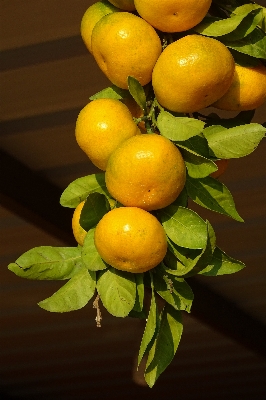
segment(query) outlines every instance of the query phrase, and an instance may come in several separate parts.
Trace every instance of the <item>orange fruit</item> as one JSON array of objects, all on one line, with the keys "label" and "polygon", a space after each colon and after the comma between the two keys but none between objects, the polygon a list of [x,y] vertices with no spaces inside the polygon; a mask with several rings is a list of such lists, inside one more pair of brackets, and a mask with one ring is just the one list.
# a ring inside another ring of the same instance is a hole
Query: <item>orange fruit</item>
[{"label": "orange fruit", "polygon": [[218,168],[217,170],[210,174],[211,177],[216,178],[220,177],[226,170],[228,168],[229,160],[230,159],[222,159],[214,161]]},{"label": "orange fruit", "polygon": [[152,2],[149,0],[135,0],[135,6],[140,16],[157,29],[164,32],[181,32],[190,29],[202,21],[202,19],[206,16],[211,4],[211,0],[159,0],[153,0]]},{"label": "orange fruit", "polygon": [[134,11],[135,9],[134,0],[109,0],[112,4],[121,9],[127,11]]},{"label": "orange fruit", "polygon": [[209,106],[224,95],[231,85],[233,78],[235,66],[234,60],[230,52],[225,45],[215,39],[198,35],[188,35],[167,46],[159,57],[154,68],[152,76],[152,82],[156,98],[162,106],[172,111],[184,113],[194,112]]},{"label": "orange fruit", "polygon": [[83,246],[83,245],[87,231],[84,230],[81,226],[79,222],[82,209],[84,205],[85,201],[83,201],[78,205],[74,211],[72,219],[72,226],[73,234],[75,239],[79,245]]},{"label": "orange fruit", "polygon": [[81,21],[81,25],[80,29],[82,38],[86,46],[90,53],[92,53],[91,44],[91,39],[92,31],[97,22],[104,16],[110,13],[120,11],[120,10],[113,5],[107,0],[102,0],[95,3],[88,8],[84,14]]},{"label": "orange fruit", "polygon": [[108,264],[117,269],[134,273],[141,273],[149,270],[157,266],[164,259],[167,249],[167,243],[165,231],[157,219],[151,214],[137,207],[121,207],[112,210],[105,214],[96,227],[94,239],[96,248],[103,260]]},{"label": "orange fruit", "polygon": [[223,110],[234,111],[243,111],[256,109],[264,103],[266,99],[266,68],[261,62],[258,66],[252,67],[248,67],[237,65],[235,67],[235,71],[233,81],[228,91],[217,101],[212,105],[215,107]]},{"label": "orange fruit", "polygon": [[121,88],[128,89],[128,84],[127,82],[128,76],[132,76],[138,80],[143,86],[151,81],[152,73],[153,68],[162,50],[161,42],[154,28],[141,18],[128,12],[120,12],[106,15],[95,25],[92,34],[92,49],[93,55],[99,67],[112,83]]},{"label": "orange fruit", "polygon": [[111,154],[116,148],[120,144],[125,140],[137,134],[140,134],[140,130],[135,123],[129,110],[123,103],[118,100],[112,99],[97,99],[87,104],[80,112],[77,119],[75,133],[77,142],[80,147],[87,155],[94,165],[100,169],[105,171],[108,160]]},{"label": "orange fruit", "polygon": [[107,189],[113,197],[123,205],[128,206],[138,207],[148,211],[153,210],[160,209],[172,203],[178,197],[184,186],[186,177],[186,173],[184,161],[179,150],[171,141],[164,137],[156,134],[142,134],[131,138],[125,141],[114,151],[110,157],[107,165],[105,177]]}]

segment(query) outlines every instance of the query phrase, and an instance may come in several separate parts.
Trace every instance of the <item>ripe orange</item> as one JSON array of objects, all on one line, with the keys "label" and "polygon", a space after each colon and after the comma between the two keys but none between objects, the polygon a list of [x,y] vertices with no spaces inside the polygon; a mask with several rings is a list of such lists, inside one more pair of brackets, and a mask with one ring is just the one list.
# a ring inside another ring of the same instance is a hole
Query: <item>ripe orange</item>
[{"label": "ripe orange", "polygon": [[217,165],[218,169],[214,172],[210,174],[211,177],[216,178],[220,177],[226,170],[228,168],[229,160],[230,159],[219,159],[221,160],[216,160],[215,163]]},{"label": "ripe orange", "polygon": [[104,261],[110,265],[117,269],[134,273],[141,273],[150,270],[159,264],[163,259],[167,250],[167,243],[165,231],[157,219],[151,214],[141,209],[134,207],[121,207],[112,210],[105,214],[96,227],[94,240],[96,248]]},{"label": "ripe orange", "polygon": [[152,2],[149,0],[135,0],[135,6],[140,16],[157,29],[164,32],[181,32],[190,29],[202,21],[202,19],[206,16],[211,4],[211,0],[153,0]]},{"label": "ripe orange", "polygon": [[102,0],[95,3],[88,8],[84,14],[81,21],[81,25],[80,29],[82,38],[88,50],[92,53],[91,44],[91,39],[92,31],[97,22],[104,16],[110,13],[120,11],[120,10],[113,5],[107,0]]},{"label": "ripe orange", "polygon": [[127,11],[134,11],[135,9],[134,0],[109,0],[112,4],[121,9]]},{"label": "ripe orange", "polygon": [[81,226],[79,222],[82,209],[84,205],[85,201],[83,201],[78,205],[74,211],[72,219],[72,228],[75,239],[79,245],[83,246],[84,241],[87,233]]},{"label": "ripe orange", "polygon": [[93,55],[99,67],[112,83],[121,88],[128,89],[128,84],[127,82],[128,76],[132,76],[138,80],[143,86],[151,81],[152,71],[155,64],[162,50],[161,42],[154,28],[141,18],[128,12],[120,12],[106,15],[95,25],[92,34],[92,49]]},{"label": "ripe orange", "polygon": [[148,211],[153,210],[160,209],[170,204],[178,197],[184,186],[186,177],[186,173],[184,161],[179,150],[171,141],[164,137],[156,134],[142,134],[131,138],[123,142],[111,155],[108,162],[105,176],[107,188],[111,195],[123,205],[128,206],[138,207]]},{"label": "ripe orange", "polygon": [[79,114],[77,119],[75,132],[77,142],[81,149],[85,152],[95,166],[102,170],[105,170],[107,165],[108,160],[111,154],[116,148],[120,144],[125,140],[137,134],[140,134],[140,131],[135,123],[129,110],[123,103],[118,100],[112,99],[98,99],[91,102],[84,107]]},{"label": "ripe orange", "polygon": [[234,111],[243,111],[256,109],[264,103],[266,99],[266,68],[261,62],[258,66],[252,67],[247,67],[236,65],[233,81],[228,91],[217,101],[212,105],[215,107],[223,110]]},{"label": "ripe orange", "polygon": [[172,111],[184,113],[194,112],[204,108],[210,105],[223,96],[229,88],[233,79],[235,65],[234,60],[230,52],[225,45],[215,39],[198,35],[187,35],[166,47],[158,59],[154,68],[152,76],[152,82],[156,98],[162,106]]}]

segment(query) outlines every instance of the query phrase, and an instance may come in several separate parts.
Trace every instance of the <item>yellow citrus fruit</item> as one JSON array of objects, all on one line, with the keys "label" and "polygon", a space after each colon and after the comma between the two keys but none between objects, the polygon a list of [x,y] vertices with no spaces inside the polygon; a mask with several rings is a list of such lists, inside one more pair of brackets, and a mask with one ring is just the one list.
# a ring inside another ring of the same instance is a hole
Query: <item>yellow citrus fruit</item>
[{"label": "yellow citrus fruit", "polygon": [[220,177],[226,170],[228,168],[229,160],[230,159],[219,159],[221,160],[216,160],[215,163],[217,165],[218,169],[214,172],[210,174],[211,177],[216,178]]},{"label": "yellow citrus fruit", "polygon": [[103,260],[108,264],[117,269],[134,273],[141,273],[149,270],[157,266],[164,259],[167,249],[167,243],[165,231],[162,226],[156,218],[148,212],[136,207],[122,207],[111,210],[105,215],[96,226],[94,239],[96,248]]},{"label": "yellow citrus fruit", "polygon": [[83,246],[84,240],[87,233],[81,226],[79,222],[82,209],[84,205],[85,201],[83,201],[78,205],[74,211],[72,219],[72,228],[75,239],[79,245]]},{"label": "yellow citrus fruit", "polygon": [[152,2],[149,0],[135,0],[135,6],[140,16],[157,29],[164,32],[181,32],[190,29],[199,23],[206,16],[211,4],[211,0],[153,0]]},{"label": "yellow citrus fruit", "polygon": [[141,18],[133,14],[126,12],[119,12],[106,15],[95,25],[92,34],[92,49],[93,55],[99,67],[112,83],[121,88],[128,89],[127,81],[128,76],[132,76],[138,80],[143,86],[151,81],[152,71],[155,64],[162,50],[161,42],[154,28]]},{"label": "yellow citrus fruit", "polygon": [[118,100],[112,99],[97,99],[87,104],[80,112],[77,119],[75,133],[77,142],[80,147],[87,155],[95,166],[102,170],[106,169],[108,159],[113,151],[125,140],[137,134],[140,134],[140,130],[135,123],[127,106]]},{"label": "yellow citrus fruit", "polygon": [[152,78],[152,82],[156,98],[162,106],[172,111],[184,113],[194,112],[209,106],[224,95],[231,85],[233,78],[235,66],[234,60],[230,52],[225,45],[215,39],[198,35],[187,35],[166,47],[158,59],[154,68]]},{"label": "yellow citrus fruit", "polygon": [[127,11],[134,11],[135,9],[134,0],[109,0],[112,4],[121,9]]},{"label": "yellow citrus fruit", "polygon": [[110,13],[120,11],[120,10],[113,5],[107,0],[103,0],[95,3],[87,9],[83,16],[81,21],[81,25],[80,29],[82,38],[88,50],[92,53],[91,44],[91,39],[92,31],[97,22],[104,16]]},{"label": "yellow citrus fruit", "polygon": [[217,101],[212,105],[215,107],[223,110],[234,111],[243,111],[256,109],[264,103],[266,99],[266,68],[261,62],[258,66],[252,67],[247,67],[236,65],[233,81],[228,91]]},{"label": "yellow citrus fruit", "polygon": [[186,173],[184,161],[180,152],[176,146],[171,141],[164,137],[156,134],[142,134],[131,138],[123,142],[111,155],[108,162],[105,176],[107,188],[111,195],[123,205],[128,206],[138,207],[148,211],[162,208],[172,203],[178,197],[184,186],[186,177]]}]

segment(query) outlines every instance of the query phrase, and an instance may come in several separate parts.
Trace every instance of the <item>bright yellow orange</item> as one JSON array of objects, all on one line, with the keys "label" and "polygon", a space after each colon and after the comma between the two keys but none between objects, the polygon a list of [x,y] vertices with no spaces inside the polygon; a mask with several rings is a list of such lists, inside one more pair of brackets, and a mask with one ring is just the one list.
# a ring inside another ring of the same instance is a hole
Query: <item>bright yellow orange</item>
[{"label": "bright yellow orange", "polygon": [[104,16],[110,13],[120,11],[120,10],[113,5],[107,0],[102,0],[95,3],[88,8],[84,14],[81,21],[81,25],[80,29],[82,38],[88,50],[92,53],[91,44],[91,39],[92,31],[97,22]]},{"label": "bright yellow orange", "polygon": [[157,266],[164,259],[167,249],[167,243],[165,231],[157,219],[151,214],[141,209],[134,207],[121,207],[112,210],[105,214],[96,227],[94,239],[96,248],[104,261],[110,265],[117,269],[134,273],[141,273],[149,270]]},{"label": "bright yellow orange", "polygon": [[158,59],[154,68],[152,78],[152,82],[156,98],[162,106],[172,111],[184,113],[194,112],[202,109],[210,105],[223,96],[229,88],[232,82],[234,73],[235,65],[233,57],[227,47],[219,41],[215,39],[198,35],[187,35],[166,47]]},{"label": "bright yellow orange", "polygon": [[217,165],[218,169],[214,172],[210,174],[211,177],[216,178],[220,177],[226,170],[228,168],[229,160],[230,159],[219,159],[221,160],[216,160],[215,163]]},{"label": "bright yellow orange", "polygon": [[234,77],[233,81],[228,91],[217,101],[212,105],[215,107],[223,110],[234,111],[243,111],[256,109],[264,103],[266,99],[266,68],[261,62],[258,66],[252,67],[247,67],[236,65]]},{"label": "bright yellow orange", "polygon": [[161,42],[154,28],[141,18],[133,14],[126,12],[119,12],[106,15],[95,25],[92,34],[92,49],[93,55],[99,67],[112,83],[121,88],[128,89],[127,81],[128,76],[132,76],[138,80],[143,86],[151,81],[153,67],[162,51]]},{"label": "bright yellow orange", "polygon": [[164,137],[156,134],[142,134],[131,138],[123,142],[111,155],[108,162],[105,176],[107,189],[114,198],[124,205],[138,207],[148,211],[162,208],[172,203],[178,197],[184,186],[186,177],[186,173],[184,161],[179,150],[171,141]]},{"label": "bright yellow orange", "polygon": [[151,0],[135,0],[135,6],[140,16],[157,29],[164,32],[181,32],[190,29],[202,21],[202,19],[206,16],[211,4],[211,0]]},{"label": "bright yellow orange", "polygon": [[77,142],[80,147],[87,155],[94,165],[100,169],[105,171],[108,160],[112,152],[125,140],[137,134],[140,134],[140,130],[135,123],[129,110],[123,103],[118,100],[112,99],[98,99],[91,102],[84,107],[79,114],[76,123],[75,133]]},{"label": "bright yellow orange", "polygon": [[135,9],[134,0],[109,0],[112,4],[121,9],[127,11],[134,11]]},{"label": "bright yellow orange", "polygon": [[82,209],[84,205],[85,201],[83,201],[78,205],[74,211],[72,219],[72,228],[75,239],[79,245],[83,246],[84,241],[87,233],[81,226],[79,222]]}]

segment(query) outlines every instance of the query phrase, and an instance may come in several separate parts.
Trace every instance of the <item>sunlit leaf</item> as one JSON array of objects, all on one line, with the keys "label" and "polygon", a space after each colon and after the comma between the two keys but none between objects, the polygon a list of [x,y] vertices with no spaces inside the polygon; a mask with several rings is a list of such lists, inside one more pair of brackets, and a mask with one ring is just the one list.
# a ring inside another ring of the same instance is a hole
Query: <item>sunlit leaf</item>
[{"label": "sunlit leaf", "polygon": [[119,100],[123,99],[127,97],[130,97],[129,91],[124,89],[122,89],[114,85],[113,85],[110,87],[106,88],[95,94],[90,97],[90,100],[94,100],[98,99],[107,98]]},{"label": "sunlit leaf", "polygon": [[200,274],[208,276],[215,276],[227,274],[232,274],[237,272],[241,270],[245,267],[245,264],[229,256],[220,249],[221,248],[216,247],[211,261],[209,265],[206,268],[199,272]]},{"label": "sunlit leaf", "polygon": [[97,173],[99,174],[94,174],[83,177],[75,180],[71,183],[67,187],[62,194],[60,200],[60,204],[65,207],[75,208],[84,200],[85,200],[90,193],[99,193],[104,194],[109,197],[111,197],[106,188],[105,181],[105,173]]},{"label": "sunlit leaf", "polygon": [[249,123],[251,124],[242,125],[227,129],[221,126],[211,126],[206,128],[203,133],[207,140],[210,148],[214,155],[218,158],[239,158],[247,155],[253,152],[260,142],[265,136],[266,130],[262,125],[255,123]]},{"label": "sunlit leaf", "polygon": [[264,32],[258,28],[257,28],[243,39],[231,41],[220,37],[220,41],[230,48],[251,56],[257,58],[266,59],[266,37]]},{"label": "sunlit leaf", "polygon": [[184,117],[175,117],[170,113],[165,111],[161,111],[157,119],[157,124],[160,131],[161,135],[173,141],[184,141],[189,139],[192,137],[201,133],[204,128],[205,123],[197,119]]},{"label": "sunlit leaf", "polygon": [[95,229],[90,229],[85,238],[81,254],[82,255],[82,259],[88,270],[94,271],[103,270],[107,268],[108,266],[102,259],[99,254],[95,246],[94,241],[94,235]]},{"label": "sunlit leaf", "polygon": [[160,375],[166,368],[171,362],[175,354],[179,344],[181,337],[183,329],[181,313],[180,311],[176,310],[171,306],[167,304],[163,310],[158,335],[149,353],[147,362],[146,367],[145,375],[145,379],[150,388],[152,387]]},{"label": "sunlit leaf", "polygon": [[216,212],[229,216],[238,221],[243,222],[243,220],[240,216],[236,210],[234,201],[232,196],[230,192],[225,185],[216,179],[209,177],[197,179],[187,177],[186,184],[186,188],[189,196],[193,201],[202,206]]},{"label": "sunlit leaf", "polygon": [[167,207],[159,211],[159,215],[167,235],[173,242],[182,247],[186,247],[191,249],[195,249],[204,248],[206,244],[207,238],[207,231],[206,224],[194,211],[172,204]]},{"label": "sunlit leaf", "polygon": [[82,267],[81,252],[80,247],[63,247],[41,246],[29,250],[23,254],[13,263],[9,264],[8,269],[17,275],[26,279],[47,280],[60,280],[69,279],[75,270],[75,272]]},{"label": "sunlit leaf", "polygon": [[114,316],[119,317],[126,317],[133,308],[135,303],[136,293],[136,286],[134,274],[127,272],[117,270],[111,267],[106,270],[100,272],[99,277],[97,283],[97,289],[100,296],[102,302],[107,311]]},{"label": "sunlit leaf", "polygon": [[146,112],[146,96],[144,90],[142,86],[139,82],[138,80],[131,76],[129,76],[128,79],[128,85],[129,91],[132,96],[138,105]]},{"label": "sunlit leaf", "polygon": [[202,178],[207,176],[218,169],[214,162],[199,155],[196,155],[182,148],[181,152],[184,159],[187,170],[189,175],[193,178]]},{"label": "sunlit leaf", "polygon": [[84,267],[74,276],[62,287],[55,293],[50,297],[38,303],[39,306],[44,309],[51,312],[59,312],[59,313],[72,311],[80,309],[85,306],[94,294],[96,285],[96,279],[95,272],[89,271]]},{"label": "sunlit leaf", "polygon": [[202,135],[196,135],[185,141],[176,141],[175,144],[182,149],[184,149],[192,153],[193,154],[202,156],[206,158],[210,157],[208,143],[205,137],[201,134]]}]

